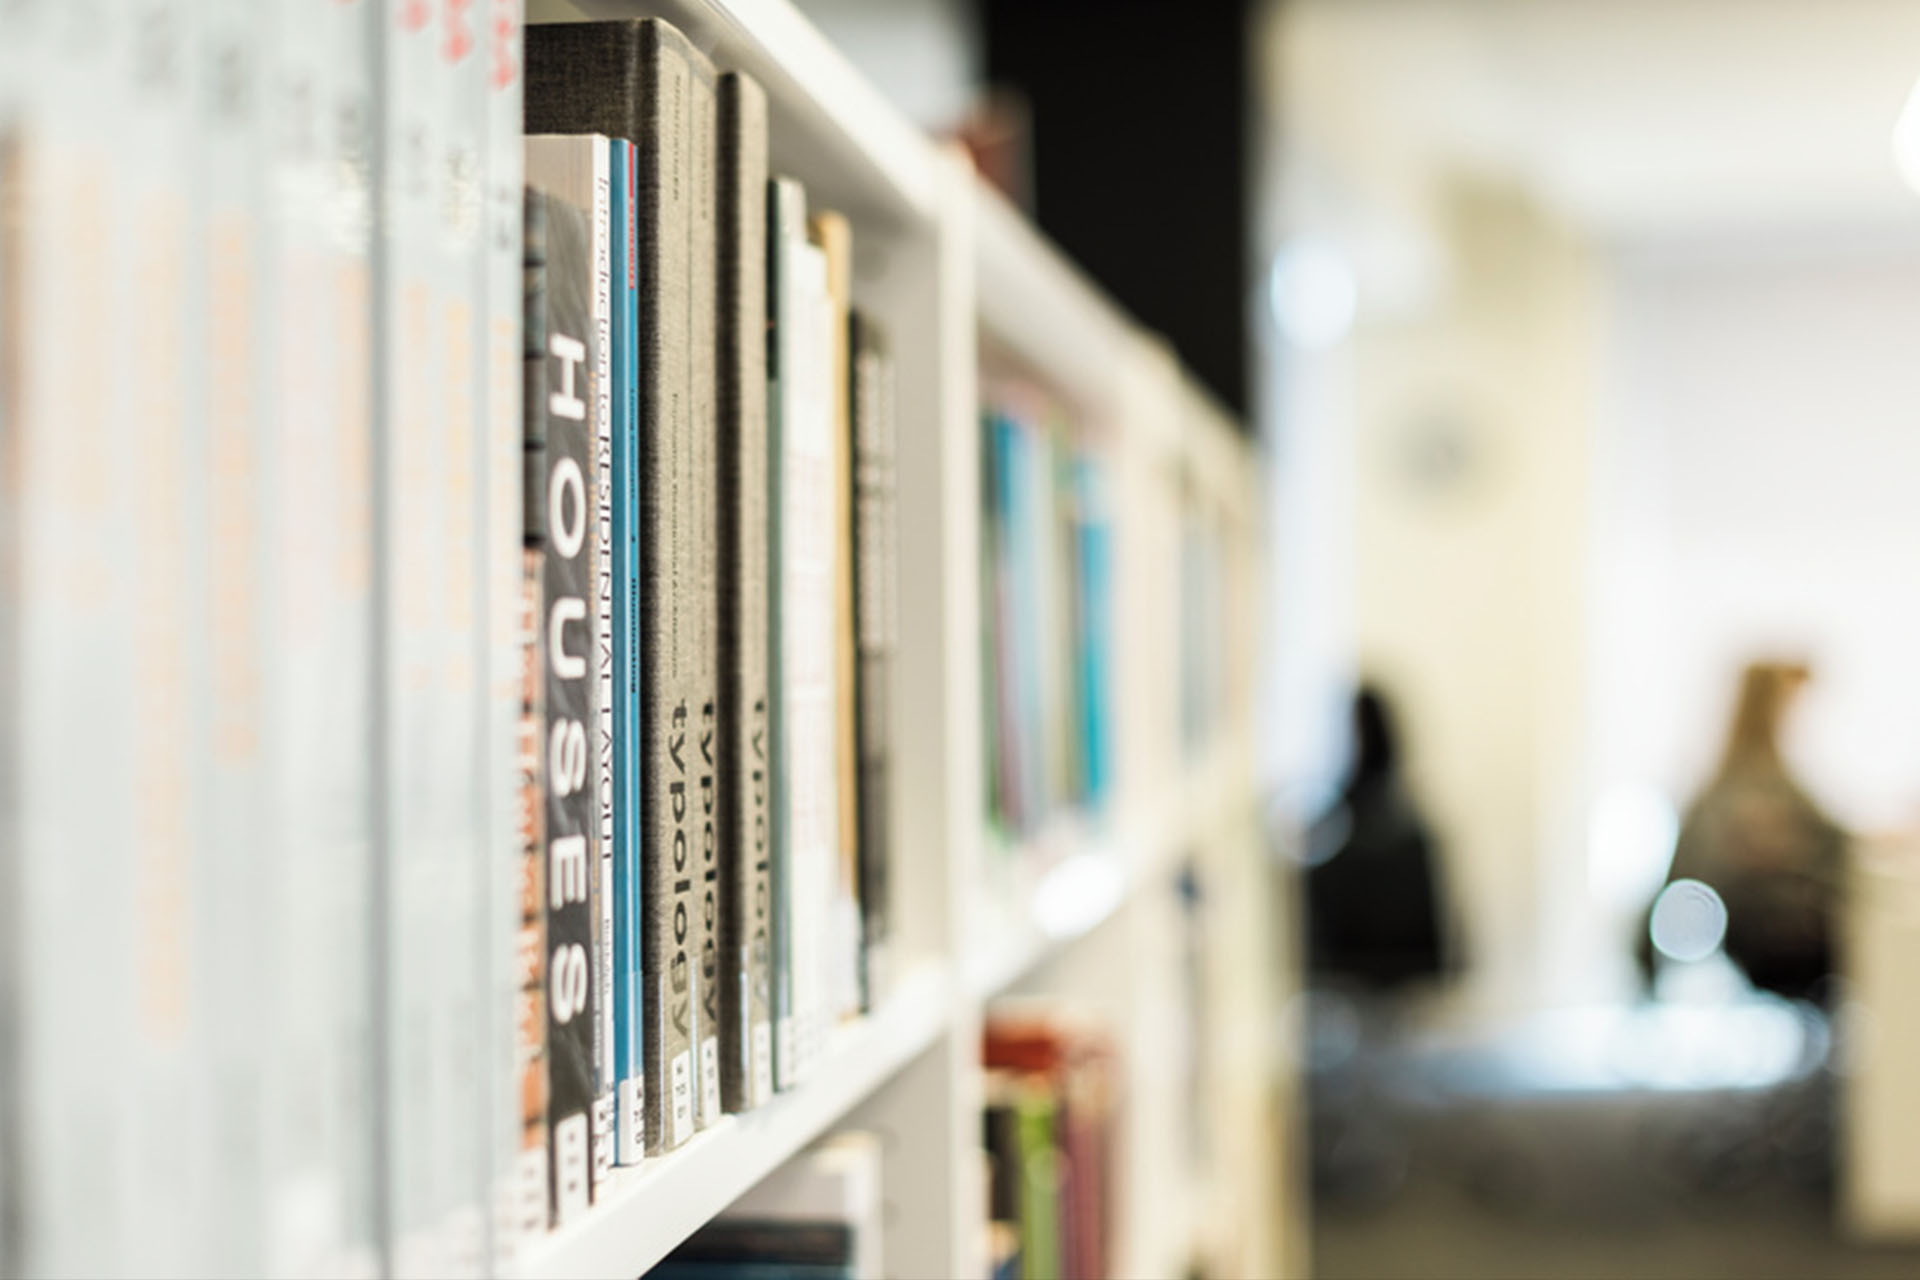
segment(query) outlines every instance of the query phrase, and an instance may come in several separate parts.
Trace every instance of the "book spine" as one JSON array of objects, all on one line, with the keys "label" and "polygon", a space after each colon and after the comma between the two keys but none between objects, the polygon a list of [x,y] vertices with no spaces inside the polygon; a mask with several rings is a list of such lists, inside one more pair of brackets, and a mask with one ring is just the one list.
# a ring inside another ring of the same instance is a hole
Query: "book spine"
[{"label": "book spine", "polygon": [[520,586],[521,598],[519,714],[516,741],[518,839],[515,1027],[516,1107],[518,1147],[515,1175],[513,1227],[517,1237],[534,1237],[550,1225],[548,1093],[549,1089],[546,888],[548,754],[544,598],[547,545],[544,504],[547,485],[546,417],[549,411],[546,366],[548,344],[548,208],[546,195],[529,189],[523,193],[521,276],[523,322],[519,332],[522,400],[519,412],[518,476],[521,486]]},{"label": "book spine", "polygon": [[718,847],[722,809],[733,782],[719,771],[718,558],[717,554],[718,506],[717,294],[718,242],[717,173],[717,87],[714,67],[703,55],[689,49],[690,78],[691,274],[689,329],[693,528],[690,603],[694,613],[696,639],[692,650],[697,728],[698,819],[695,922],[697,967],[694,1039],[698,1085],[696,1128],[715,1124],[722,1114],[719,1051],[720,1005],[720,918],[725,898]]},{"label": "book spine", "polygon": [[612,247],[615,234],[611,206],[612,154],[618,143],[596,137],[593,155],[593,307],[597,342],[592,384],[595,398],[592,469],[593,717],[591,736],[595,751],[595,794],[598,825],[597,859],[593,885],[595,928],[595,998],[593,1028],[596,1083],[593,1116],[593,1153],[596,1192],[610,1174],[614,1160],[613,1109],[616,1084],[612,992],[614,937],[613,914],[613,528],[612,524],[613,304]]},{"label": "book spine", "polygon": [[828,314],[823,356],[830,443],[828,493],[831,525],[830,566],[832,667],[831,772],[835,806],[833,894],[823,929],[828,942],[824,1017],[836,1021],[858,1009],[859,902],[857,777],[857,723],[855,703],[856,647],[853,619],[851,364],[849,347],[852,265],[852,233],[846,217],[827,210],[813,217],[809,235],[825,256]]},{"label": "book spine", "polygon": [[538,497],[544,541],[542,631],[546,707],[545,759],[548,1118],[554,1223],[566,1226],[586,1211],[593,1195],[591,1116],[595,1093],[592,877],[598,864],[594,848],[598,828],[589,746],[593,709],[591,592],[593,588],[592,545],[593,380],[599,338],[594,320],[592,234],[584,211],[556,198],[547,203],[544,397],[531,411],[544,414],[545,477]]},{"label": "book spine", "polygon": [[641,574],[642,616],[641,656],[642,820],[644,824],[643,967],[652,997],[646,1008],[645,1073],[648,1144],[651,1152],[677,1148],[694,1133],[697,1106],[694,1055],[699,935],[695,889],[699,851],[697,647],[701,637],[694,591],[698,546],[691,375],[691,237],[693,170],[691,147],[692,51],[670,26],[650,20],[642,24],[639,64],[639,229],[641,290],[639,323]]},{"label": "book spine", "polygon": [[330,89],[326,142],[340,216],[329,220],[336,266],[325,312],[335,333],[333,432],[343,481],[340,580],[358,607],[340,617],[341,686],[354,692],[340,707],[339,741],[354,754],[345,758],[337,818],[345,824],[341,928],[328,962],[341,994],[333,1052],[338,1068],[339,1131],[348,1190],[342,1213],[342,1274],[371,1275],[379,1266],[382,1177],[380,1101],[385,1079],[378,1051],[385,1042],[379,1015],[381,920],[377,693],[379,632],[380,516],[376,488],[380,440],[377,432],[375,247],[377,43],[382,13],[375,0],[345,0],[327,8]]},{"label": "book spine", "polygon": [[[114,241],[86,244],[115,281],[111,308],[85,321],[116,326],[106,341],[122,370],[107,423],[86,422],[93,395],[78,393],[72,429],[92,434],[84,538],[104,538],[132,574],[131,588],[112,577],[90,583],[97,628],[125,628],[126,645],[79,658],[97,663],[90,682],[109,705],[64,700],[67,715],[86,728],[90,811],[105,819],[89,830],[101,847],[127,840],[125,858],[75,857],[69,864],[92,895],[88,949],[138,986],[104,1002],[85,987],[60,994],[114,1036],[113,1091],[96,1093],[94,1106],[117,1113],[84,1158],[120,1173],[112,1194],[79,1210],[97,1216],[126,1257],[176,1269],[211,1265],[213,1252],[203,1235],[213,1209],[213,1171],[170,1145],[184,1129],[213,1125],[218,1100],[206,1086],[207,1024],[193,1016],[206,982],[189,925],[218,895],[209,878],[204,796],[206,595],[197,585],[208,564],[201,524],[208,462],[200,447],[211,355],[205,340],[199,163],[204,14],[170,2],[125,4],[107,12],[146,38],[138,43],[108,34],[104,50],[118,67],[119,95],[91,83],[85,60],[54,73],[73,92],[98,96],[86,107],[60,106],[81,129],[111,122],[110,195],[57,194],[58,218],[80,222],[73,232],[91,242],[94,216],[72,198],[109,200]],[[80,309],[90,307],[85,273],[57,249],[49,257]],[[272,1043],[257,1026],[243,1052],[264,1056]],[[27,1167],[36,1186],[62,1175],[35,1160]],[[66,128],[48,118],[30,127],[44,139]],[[28,314],[36,327],[54,319],[35,302]],[[149,1179],[167,1179],[151,1196],[133,1193]],[[31,729],[34,750],[61,747]],[[84,540],[74,548],[87,564],[97,550]],[[259,187],[243,183],[255,218]],[[111,810],[124,803],[130,829]],[[82,1068],[77,1086],[95,1087]],[[66,1056],[62,1075],[80,1065]]]},{"label": "book spine", "polygon": [[541,1058],[544,1024],[523,1006],[529,988],[537,993],[542,949],[538,895],[523,882],[530,853],[537,869],[537,832],[531,842],[523,821],[538,795],[538,754],[527,738],[537,738],[539,705],[527,701],[537,653],[528,647],[538,613],[538,560],[526,560],[523,502],[523,408],[521,327],[525,315],[522,162],[522,6],[518,0],[493,0],[473,13],[483,96],[480,388],[484,407],[479,426],[483,479],[475,494],[481,525],[479,628],[482,733],[475,735],[484,827],[483,909],[477,915],[484,987],[483,1124],[486,1148],[490,1272],[511,1270],[521,1237],[539,1215],[546,1183],[543,1102],[524,1093],[528,1063]]},{"label": "book spine", "polygon": [[[0,129],[0,1017],[6,1025],[25,1031],[26,996],[21,981],[29,960],[19,949],[22,923],[18,915],[25,873],[18,859],[21,833],[18,782],[21,758],[19,687],[20,680],[19,599],[20,426],[16,348],[20,317],[19,278],[23,268],[19,238],[21,204],[17,125],[24,88],[27,47],[0,52],[0,79],[10,86],[8,99],[0,105],[8,120]],[[27,1264],[20,1231],[29,1204],[24,1180],[22,1053],[16,1035],[0,1043],[0,1273],[21,1274]],[[13,35],[24,46],[32,34],[24,21]]]},{"label": "book spine", "polygon": [[731,780],[720,835],[725,893],[721,937],[720,1078],[723,1105],[729,1111],[745,1111],[766,1102],[772,1094],[771,950],[771,772],[768,693],[768,556],[767,127],[765,96],[753,80],[735,71],[719,81],[717,332],[720,460],[718,533],[722,728],[720,774]]},{"label": "book spine", "polygon": [[[19,1195],[24,1228],[21,1274],[127,1268],[138,1254],[121,1165],[129,1155],[128,1065],[144,1074],[170,1045],[155,1042],[124,982],[139,917],[133,879],[154,869],[144,838],[160,835],[150,811],[131,811],[152,762],[126,744],[142,728],[129,712],[136,694],[132,563],[140,554],[122,520],[138,496],[125,469],[135,420],[116,401],[121,380],[107,374],[138,328],[116,329],[127,300],[115,253],[117,234],[129,231],[116,166],[128,87],[119,11],[95,13],[85,22],[53,9],[38,16],[45,42],[28,56],[48,63],[0,93],[25,98],[6,122],[6,287],[5,446],[10,484],[6,520],[13,524],[14,660],[5,670],[19,751],[11,792],[15,826],[0,834],[21,896],[4,946],[16,948],[20,1024],[0,1047],[19,1092]],[[187,1227],[179,1227],[158,1241],[170,1260]],[[183,984],[191,971],[181,967],[152,979]],[[117,927],[131,931],[125,938],[94,937]]]},{"label": "book spine", "polygon": [[496,720],[491,701],[488,532],[489,451],[486,149],[487,63],[474,0],[437,0],[431,20],[439,80],[432,110],[438,121],[434,246],[440,410],[431,468],[439,487],[439,594],[435,631],[436,808],[434,857],[440,953],[428,960],[430,980],[444,1006],[436,1033],[432,1219],[439,1274],[479,1276],[489,1268],[489,1228],[494,1204],[489,1089],[494,960],[492,927],[502,919],[490,906],[495,758],[490,739]]},{"label": "book spine", "polygon": [[861,920],[860,989],[862,1010],[871,1010],[884,990],[890,923],[889,867],[891,856],[892,796],[892,668],[897,626],[895,597],[896,495],[892,370],[882,334],[867,317],[857,312],[853,315],[853,466],[855,579],[854,616],[858,652],[855,693],[859,770],[857,842]]},{"label": "book spine", "polygon": [[[274,470],[269,392],[276,353],[273,332],[274,223],[266,184],[265,98],[272,48],[272,8],[237,0],[200,5],[203,90],[198,123],[202,145],[197,272],[204,299],[205,542],[197,549],[208,586],[199,626],[208,669],[205,773],[208,820],[193,900],[197,980],[193,997],[208,1009],[263,1008],[272,994],[266,983],[268,860],[259,854],[266,845],[269,794],[264,749],[273,732],[271,698],[279,652],[266,642],[270,594],[266,551],[275,542],[278,520],[267,482]],[[226,1230],[197,1232],[184,1253],[211,1272],[255,1270],[264,1262],[264,1165],[258,1120],[265,1095],[269,1036],[246,1018],[210,1017],[199,1048],[204,1071],[219,1084],[208,1140],[220,1156],[208,1161],[207,1195],[232,1216]]]},{"label": "book spine", "polygon": [[638,684],[636,644],[639,636],[636,435],[638,392],[635,376],[637,297],[636,155],[631,142],[614,140],[613,205],[614,209],[613,436],[611,487],[613,496],[614,674],[614,977],[617,1164],[638,1164],[645,1156],[642,972],[640,964],[640,813],[636,744]]},{"label": "book spine", "polygon": [[371,733],[371,464],[367,220],[328,217],[338,199],[366,199],[367,4],[332,6],[313,0],[281,0],[275,43],[276,73],[265,82],[272,142],[278,368],[268,415],[278,442],[266,492],[276,524],[271,544],[269,649],[279,664],[266,752],[271,806],[269,971],[277,997],[268,1004],[271,1050],[264,1077],[265,1271],[273,1276],[368,1272],[379,1265],[371,1213],[372,1131],[366,1098],[369,1085],[372,813],[368,744]]},{"label": "book spine", "polygon": [[796,246],[795,357],[791,363],[793,396],[784,433],[786,509],[784,560],[787,761],[790,792],[792,891],[789,904],[793,932],[794,1058],[797,1074],[803,1078],[818,1055],[833,1014],[835,913],[839,854],[834,736],[835,676],[833,585],[835,535],[830,333],[833,320],[825,254],[803,242]]},{"label": "book spine", "polygon": [[384,1087],[382,1110],[386,1200],[383,1211],[387,1269],[398,1275],[419,1275],[442,1267],[435,1200],[439,1029],[448,1009],[431,977],[444,951],[437,827],[443,782],[432,766],[446,746],[435,669],[444,658],[438,636],[443,486],[436,471],[434,449],[442,422],[437,255],[434,243],[441,79],[430,6],[403,0],[381,0],[379,107],[381,168],[374,208],[381,222],[377,254],[379,309],[375,347],[379,393],[380,666],[382,751],[381,880],[384,911],[380,982],[384,987]]},{"label": "book spine", "polygon": [[790,1090],[800,1079],[795,1032],[793,793],[789,747],[788,544],[788,436],[796,412],[801,354],[798,256],[805,243],[805,193],[799,182],[779,177],[768,186],[768,430],[767,459],[769,732],[773,811],[769,873],[771,892],[770,962],[775,1088]]}]

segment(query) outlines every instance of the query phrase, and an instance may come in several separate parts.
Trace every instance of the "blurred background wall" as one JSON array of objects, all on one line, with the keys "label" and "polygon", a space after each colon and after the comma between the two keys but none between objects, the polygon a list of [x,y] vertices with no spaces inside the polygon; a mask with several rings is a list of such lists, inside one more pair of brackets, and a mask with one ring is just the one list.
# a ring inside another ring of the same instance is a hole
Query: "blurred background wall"
[{"label": "blurred background wall", "polygon": [[[1296,0],[1267,7],[1257,33],[1264,118],[1256,193],[1256,260],[1271,263],[1262,396],[1282,494],[1322,491],[1323,523],[1288,536],[1352,547],[1347,588],[1295,571],[1282,598],[1291,614],[1347,612],[1349,670],[1319,641],[1277,629],[1286,668],[1378,676],[1404,706],[1416,782],[1443,839],[1473,1004],[1524,1005],[1617,994],[1627,981],[1628,932],[1664,872],[1677,810],[1714,764],[1738,664],[1775,651],[1812,660],[1816,682],[1791,740],[1810,786],[1851,826],[1911,821],[1920,775],[1912,734],[1920,687],[1899,637],[1915,633],[1910,575],[1920,510],[1901,496],[1920,449],[1920,385],[1907,371],[1920,308],[1920,217],[1889,156],[1888,134],[1913,81],[1920,7],[1898,0],[1795,4],[1453,0]],[[1276,740],[1299,735],[1297,697],[1275,700]],[[1343,736],[1332,699],[1321,699],[1321,746]],[[1281,773],[1315,751],[1276,752]]]}]

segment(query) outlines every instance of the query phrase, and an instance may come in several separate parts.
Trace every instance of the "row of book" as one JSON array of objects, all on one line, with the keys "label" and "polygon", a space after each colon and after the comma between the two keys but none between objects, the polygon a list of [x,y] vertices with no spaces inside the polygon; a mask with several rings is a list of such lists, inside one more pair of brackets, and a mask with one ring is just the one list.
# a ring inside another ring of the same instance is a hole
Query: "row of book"
[{"label": "row of book", "polygon": [[988,1216],[989,1263],[994,1280],[1105,1280],[1111,1273],[1119,1077],[1116,1056],[1106,1036],[1090,1024],[1051,1008],[992,1013],[984,1029],[984,1062],[987,1069],[984,1142],[989,1171]]},{"label": "row of book", "polygon": [[522,706],[523,1151],[550,1170],[552,1220],[563,1224],[588,1207],[613,1168],[674,1149],[727,1113],[752,1109],[804,1078],[834,1024],[869,1007],[883,981],[887,910],[894,491],[892,366],[881,327],[851,304],[852,234],[844,217],[809,211],[799,182],[769,176],[766,99],[748,75],[718,68],[667,22],[649,19],[530,27],[526,46],[526,659]]},{"label": "row of book", "polygon": [[614,1165],[655,1154],[803,1079],[833,1025],[873,1002],[885,981],[894,553],[891,366],[880,328],[851,307],[851,232],[769,168],[762,95],[657,21],[521,29],[519,0],[16,0],[0,13],[0,910],[0,1273],[469,1276],[508,1266],[517,1243],[588,1206]]},{"label": "row of book", "polygon": [[[1010,1006],[990,1012],[984,1027],[985,1105],[980,1153],[987,1180],[986,1256],[993,1280],[1106,1280],[1112,1273],[1120,1079],[1115,1051],[1099,1025],[1048,1002]],[[885,1273],[885,1214],[881,1141],[872,1134],[850,1131],[836,1134],[792,1159],[690,1237],[647,1274],[651,1280],[873,1280]]]},{"label": "row of book", "polygon": [[1014,837],[1033,832],[1057,811],[1100,809],[1112,776],[1111,652],[1111,537],[1102,461],[1079,443],[1044,396],[1028,386],[1001,388],[998,407],[984,415],[981,430],[983,720],[989,819],[1000,832]]}]

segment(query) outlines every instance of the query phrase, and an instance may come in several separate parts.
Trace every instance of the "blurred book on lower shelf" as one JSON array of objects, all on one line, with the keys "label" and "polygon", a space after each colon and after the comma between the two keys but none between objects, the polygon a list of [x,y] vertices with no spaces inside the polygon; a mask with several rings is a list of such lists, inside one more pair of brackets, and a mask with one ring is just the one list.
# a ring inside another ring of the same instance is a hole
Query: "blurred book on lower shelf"
[{"label": "blurred book on lower shelf", "polygon": [[1002,386],[981,423],[981,550],[983,714],[988,816],[993,826],[1008,839],[1023,839],[1063,810],[1098,811],[1108,792],[1111,774],[1111,545],[1104,462],[1046,395],[1028,386]]},{"label": "blurred book on lower shelf", "polygon": [[647,1274],[649,1280],[879,1280],[883,1273],[881,1150],[878,1136],[851,1130],[835,1134],[787,1162],[712,1221],[704,1225]]},{"label": "blurred book on lower shelf", "polygon": [[1103,1031],[1065,1011],[1036,1007],[995,1013],[986,1022],[983,1053],[987,1074],[983,1135],[988,1171],[988,1256],[993,1275],[1032,1280],[1097,1280],[1110,1274],[1119,1073],[1117,1056]]}]

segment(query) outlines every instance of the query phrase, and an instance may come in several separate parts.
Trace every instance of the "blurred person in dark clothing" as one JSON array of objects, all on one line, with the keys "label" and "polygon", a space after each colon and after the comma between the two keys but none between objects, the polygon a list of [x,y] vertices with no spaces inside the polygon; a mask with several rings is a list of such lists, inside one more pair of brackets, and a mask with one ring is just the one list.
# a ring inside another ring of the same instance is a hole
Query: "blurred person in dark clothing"
[{"label": "blurred person in dark clothing", "polygon": [[1372,987],[1393,987],[1412,980],[1439,976],[1445,968],[1441,901],[1434,840],[1406,784],[1391,708],[1382,692],[1370,685],[1362,685],[1353,703],[1354,762],[1340,797],[1309,831],[1306,894],[1309,969],[1315,976],[1345,978]]},{"label": "blurred person in dark clothing", "polygon": [[[1745,667],[1723,757],[1717,772],[1689,806],[1680,829],[1667,881],[1696,880],[1715,890],[1727,911],[1723,950],[1756,987],[1795,999],[1824,996],[1832,970],[1832,942],[1848,837],[1794,778],[1780,751],[1780,733],[1793,702],[1810,675],[1801,663],[1757,662]],[[1651,973],[1651,949],[1646,929],[1640,941],[1644,967]]]}]

